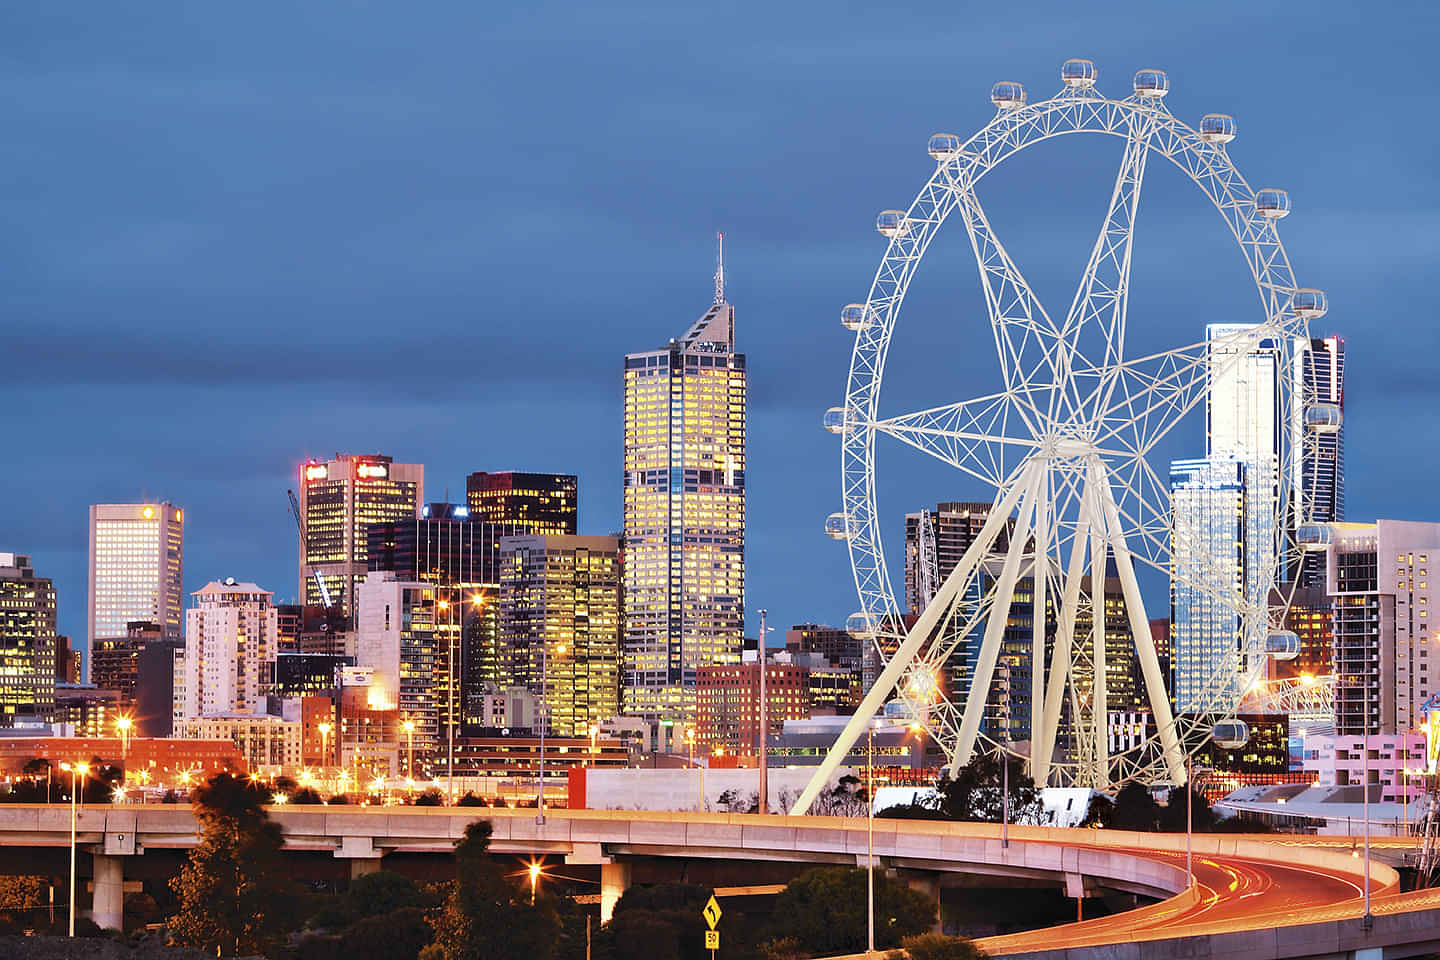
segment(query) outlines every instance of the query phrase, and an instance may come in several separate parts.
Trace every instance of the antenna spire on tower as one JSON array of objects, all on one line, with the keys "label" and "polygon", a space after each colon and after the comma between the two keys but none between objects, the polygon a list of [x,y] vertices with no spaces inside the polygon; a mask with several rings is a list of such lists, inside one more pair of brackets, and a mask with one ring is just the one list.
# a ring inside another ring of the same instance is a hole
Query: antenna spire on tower
[{"label": "antenna spire on tower", "polygon": [[715,303],[724,303],[724,289],[725,281],[723,261],[723,232],[718,232],[717,237],[717,265],[714,277],[715,287]]}]

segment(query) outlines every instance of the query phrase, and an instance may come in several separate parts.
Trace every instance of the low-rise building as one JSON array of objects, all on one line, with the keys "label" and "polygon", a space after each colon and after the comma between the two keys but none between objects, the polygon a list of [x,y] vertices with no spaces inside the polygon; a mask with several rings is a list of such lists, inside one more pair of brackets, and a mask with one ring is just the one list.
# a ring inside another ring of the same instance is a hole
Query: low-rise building
[{"label": "low-rise building", "polygon": [[235,746],[250,770],[264,774],[292,773],[302,767],[302,730],[300,722],[267,715],[230,714],[187,718],[181,722],[177,731],[180,737],[207,740],[228,740]]},{"label": "low-rise building", "polygon": [[1318,786],[1358,786],[1369,782],[1372,798],[1381,802],[1408,802],[1421,796],[1425,790],[1424,779],[1406,772],[1423,768],[1426,762],[1425,738],[1421,733],[1375,734],[1366,737],[1342,734],[1307,735],[1304,739],[1302,764],[1305,771],[1315,773]]},{"label": "low-rise building", "polygon": [[131,737],[126,744],[118,737],[102,737],[6,736],[0,739],[0,775],[18,774],[30,760],[46,760],[56,769],[61,762],[93,762],[124,767],[130,779],[141,779],[158,786],[179,786],[184,778],[192,783],[216,773],[227,772],[238,774],[247,772],[245,761],[231,740],[158,738]]},{"label": "low-rise building", "polygon": [[[752,660],[741,664],[716,664],[701,666],[697,671],[696,739],[698,749],[707,754],[722,748],[733,755],[756,755],[760,728],[760,675],[758,661]],[[771,661],[766,668],[766,690],[768,733],[772,736],[781,731],[786,720],[806,719],[810,714],[808,698],[808,671],[803,667]]]}]

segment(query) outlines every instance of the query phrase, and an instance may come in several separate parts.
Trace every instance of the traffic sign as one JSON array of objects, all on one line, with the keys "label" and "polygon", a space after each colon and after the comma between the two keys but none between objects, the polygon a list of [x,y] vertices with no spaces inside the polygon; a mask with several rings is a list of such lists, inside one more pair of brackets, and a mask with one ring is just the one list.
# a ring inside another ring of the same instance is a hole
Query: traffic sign
[{"label": "traffic sign", "polygon": [[722,911],[713,893],[701,912],[711,931],[715,930],[722,915]]},{"label": "traffic sign", "polygon": [[718,950],[720,945],[720,932],[717,930],[705,930],[705,949],[713,951]]}]

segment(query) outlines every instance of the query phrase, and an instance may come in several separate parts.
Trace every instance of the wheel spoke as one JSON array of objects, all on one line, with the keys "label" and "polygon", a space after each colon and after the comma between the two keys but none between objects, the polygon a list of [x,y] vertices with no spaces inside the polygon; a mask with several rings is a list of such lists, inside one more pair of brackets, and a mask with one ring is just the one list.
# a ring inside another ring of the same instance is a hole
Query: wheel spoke
[{"label": "wheel spoke", "polygon": [[1017,461],[1036,446],[1018,427],[1014,398],[1009,394],[998,394],[910,413],[864,424],[877,432],[889,435],[997,488],[1011,472],[1010,464]]}]

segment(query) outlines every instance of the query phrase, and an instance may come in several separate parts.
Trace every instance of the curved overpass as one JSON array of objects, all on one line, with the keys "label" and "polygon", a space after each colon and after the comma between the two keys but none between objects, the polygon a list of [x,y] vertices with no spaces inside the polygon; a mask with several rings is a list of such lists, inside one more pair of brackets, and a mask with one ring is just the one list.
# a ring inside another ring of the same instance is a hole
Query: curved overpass
[{"label": "curved overpass", "polygon": [[[1374,931],[1361,930],[1363,863],[1333,838],[1197,835],[1194,841],[1197,887],[1186,891],[1183,835],[1012,826],[1006,848],[996,824],[879,820],[873,823],[877,866],[896,871],[911,884],[937,893],[946,875],[994,875],[1062,884],[1073,897],[1097,886],[1160,898],[1160,902],[1115,916],[984,941],[992,954],[1048,957],[1094,956],[1096,947],[1109,944],[1105,956],[1190,956],[1176,941],[1205,938],[1207,956],[1282,957],[1345,956],[1362,946],[1386,946],[1385,956],[1411,955],[1404,951],[1440,941],[1440,890],[1401,894],[1396,872],[1380,862],[1371,863]],[[492,849],[499,853],[550,855],[601,868],[604,916],[629,882],[631,865],[636,859],[705,858],[865,866],[868,824],[864,819],[604,810],[548,811],[545,825],[536,824],[534,811],[486,808],[279,806],[269,810],[283,830],[287,849],[328,852],[351,863],[354,874],[378,868],[383,855],[391,852],[449,854],[468,823],[481,817],[493,821]],[[95,857],[96,919],[118,918],[125,860],[149,849],[187,849],[197,842],[195,818],[187,806],[114,806],[81,809],[77,841]],[[69,844],[69,809],[58,805],[0,805],[0,846],[60,848]]]}]

